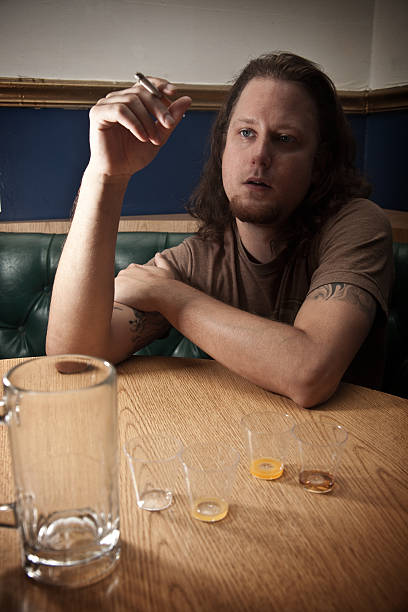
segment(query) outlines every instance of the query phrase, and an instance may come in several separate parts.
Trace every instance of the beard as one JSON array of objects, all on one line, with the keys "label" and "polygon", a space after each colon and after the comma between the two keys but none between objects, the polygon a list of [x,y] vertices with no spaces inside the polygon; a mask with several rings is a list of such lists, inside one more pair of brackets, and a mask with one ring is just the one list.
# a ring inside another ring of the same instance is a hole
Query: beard
[{"label": "beard", "polygon": [[268,225],[277,224],[281,218],[281,214],[279,208],[269,203],[255,202],[254,201],[248,202],[238,196],[233,196],[230,201],[229,206],[233,217],[240,220],[242,222],[263,225]]}]

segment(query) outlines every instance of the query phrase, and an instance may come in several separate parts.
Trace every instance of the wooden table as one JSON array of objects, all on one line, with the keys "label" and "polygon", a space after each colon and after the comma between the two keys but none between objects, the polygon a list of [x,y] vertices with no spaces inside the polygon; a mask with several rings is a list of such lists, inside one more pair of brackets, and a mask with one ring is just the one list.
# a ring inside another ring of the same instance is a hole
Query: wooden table
[{"label": "wooden table", "polygon": [[[276,481],[259,481],[249,475],[240,430],[241,415],[260,410],[288,410],[298,420],[315,418],[314,411],[303,410],[289,400],[265,391],[234,375],[214,361],[146,357],[131,359],[118,367],[118,384],[121,444],[135,434],[164,429],[178,434],[186,444],[194,440],[228,440],[242,451],[229,514],[222,522],[207,524],[193,520],[188,513],[184,484],[180,479],[176,504],[159,514],[137,509],[130,474],[122,453],[121,480],[121,520],[122,550],[121,561],[115,572],[98,584],[74,591],[45,587],[26,579],[20,568],[18,533],[11,529],[0,529],[0,609],[6,611],[63,611],[67,610],[152,611],[180,610],[185,611],[263,611],[392,611],[408,609],[408,497],[407,464],[408,401],[351,385],[342,385],[333,398],[319,409],[332,417],[349,431],[350,439],[333,492],[327,495],[314,495],[303,490],[297,481],[296,448],[293,444],[284,477]],[[0,428],[0,501],[10,501],[14,496],[9,459],[6,428]],[[0,361],[0,374],[4,373],[19,360]]]}]

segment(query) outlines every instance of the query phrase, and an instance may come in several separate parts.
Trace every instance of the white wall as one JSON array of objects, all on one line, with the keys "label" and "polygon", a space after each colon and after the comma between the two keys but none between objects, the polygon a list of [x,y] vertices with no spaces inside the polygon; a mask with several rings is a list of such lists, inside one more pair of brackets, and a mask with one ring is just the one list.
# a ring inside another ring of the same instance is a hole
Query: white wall
[{"label": "white wall", "polygon": [[[404,0],[66,0],[0,0],[0,77],[22,77],[91,80],[131,81],[135,71],[161,75],[176,82],[193,83],[227,83],[249,58],[266,51],[278,49],[294,51],[322,64],[340,90],[354,90],[408,83],[408,62],[404,35],[398,40],[396,36],[407,13]],[[392,7],[399,5],[395,19]]]},{"label": "white wall", "polygon": [[373,89],[395,86],[408,83],[408,0],[376,0],[374,13],[372,46],[371,69],[369,87]]}]

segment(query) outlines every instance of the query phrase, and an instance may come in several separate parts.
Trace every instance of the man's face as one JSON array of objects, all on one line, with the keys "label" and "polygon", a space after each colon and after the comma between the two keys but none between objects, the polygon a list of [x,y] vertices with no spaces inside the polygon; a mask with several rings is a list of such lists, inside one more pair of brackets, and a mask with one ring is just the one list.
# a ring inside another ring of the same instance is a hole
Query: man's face
[{"label": "man's face", "polygon": [[234,108],[228,129],[222,161],[222,172],[223,184],[233,215],[243,222],[281,226],[304,199],[311,184],[315,158],[319,142],[316,104],[302,86],[296,83],[265,78],[254,78],[244,88]]}]

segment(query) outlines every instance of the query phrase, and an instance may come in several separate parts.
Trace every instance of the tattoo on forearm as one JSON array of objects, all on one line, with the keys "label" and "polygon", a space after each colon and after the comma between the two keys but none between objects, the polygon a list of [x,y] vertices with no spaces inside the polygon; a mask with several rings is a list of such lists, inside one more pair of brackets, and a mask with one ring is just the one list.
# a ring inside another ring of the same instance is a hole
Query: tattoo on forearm
[{"label": "tattoo on forearm", "polygon": [[167,320],[158,312],[142,311],[127,305],[123,305],[116,302],[113,306],[113,311],[118,311],[124,314],[117,314],[117,322],[120,326],[125,325],[128,333],[129,351],[129,356],[141,349],[148,344],[157,339],[163,338],[169,331],[171,326]]},{"label": "tattoo on forearm", "polygon": [[130,332],[132,337],[132,341],[135,342],[140,336],[142,334],[145,327],[146,319],[146,313],[142,311],[132,308],[134,315],[134,319],[129,320]]},{"label": "tattoo on forearm", "polygon": [[322,300],[326,301],[330,299],[345,301],[355,305],[370,318],[374,317],[376,310],[376,302],[368,292],[354,285],[346,283],[331,283],[322,286],[313,291],[308,297],[315,300]]},{"label": "tattoo on forearm", "polygon": [[135,318],[129,320],[130,333],[131,337],[131,341],[135,349],[144,346],[152,341],[161,337],[167,333],[170,327],[168,321],[158,312],[146,312],[133,308],[131,308]]}]

